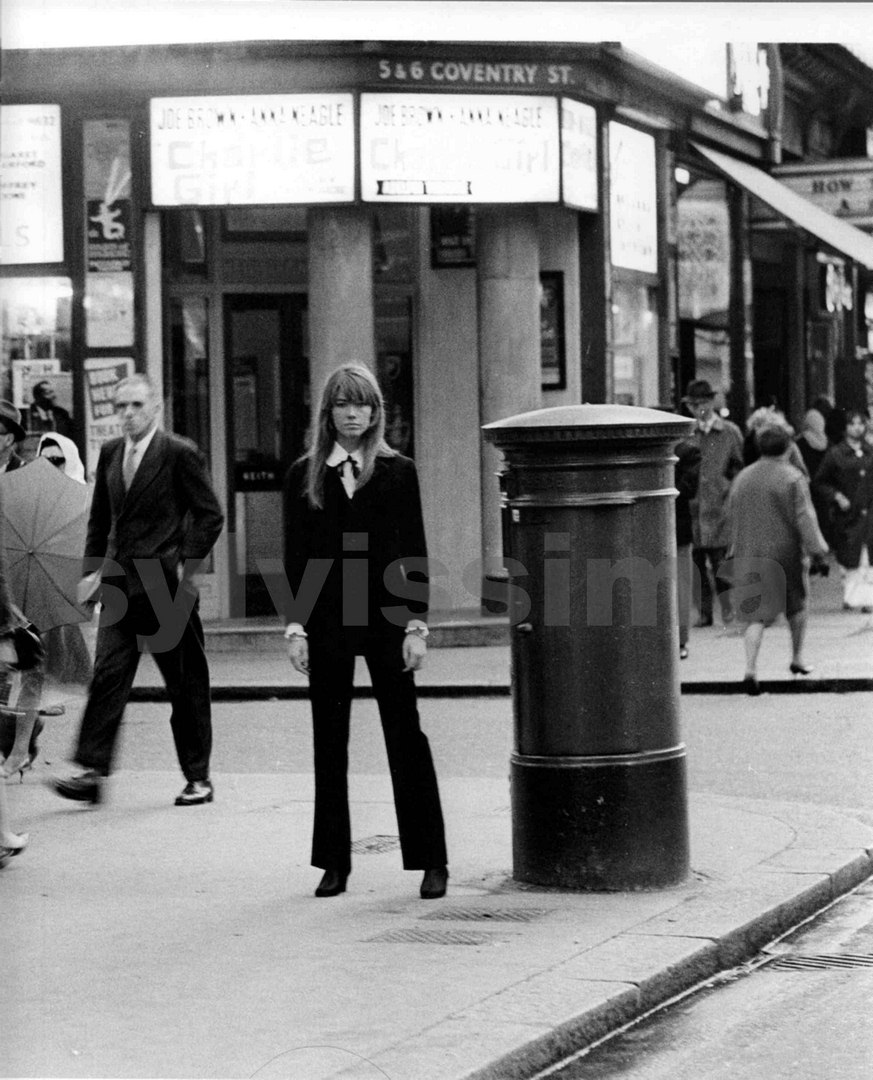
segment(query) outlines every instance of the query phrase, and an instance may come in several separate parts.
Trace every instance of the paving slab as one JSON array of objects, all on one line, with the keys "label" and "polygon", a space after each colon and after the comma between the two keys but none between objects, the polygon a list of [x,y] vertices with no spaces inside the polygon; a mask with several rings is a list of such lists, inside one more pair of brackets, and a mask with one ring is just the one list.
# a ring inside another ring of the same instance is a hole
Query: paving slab
[{"label": "paving slab", "polygon": [[[52,1077],[266,1077],[369,1080],[520,1080],[713,974],[714,969],[744,960],[771,937],[870,874],[873,830],[836,809],[690,793],[693,873],[684,885],[663,891],[597,894],[519,885],[511,878],[511,827],[506,779],[452,776],[441,783],[453,856],[448,898],[425,904],[417,897],[419,875],[400,870],[390,782],[386,775],[352,774],[350,790],[359,849],[346,895],[326,902],[311,897],[318,873],[308,865],[313,781],[310,774],[222,774],[215,804],[181,810],[170,805],[179,783],[175,772],[125,770],[111,778],[106,804],[94,810],[63,803],[32,779],[7,788],[15,819],[33,834],[29,851],[1,872],[4,978],[0,990],[7,1075]],[[815,814],[830,832],[833,847],[813,823]]]}]

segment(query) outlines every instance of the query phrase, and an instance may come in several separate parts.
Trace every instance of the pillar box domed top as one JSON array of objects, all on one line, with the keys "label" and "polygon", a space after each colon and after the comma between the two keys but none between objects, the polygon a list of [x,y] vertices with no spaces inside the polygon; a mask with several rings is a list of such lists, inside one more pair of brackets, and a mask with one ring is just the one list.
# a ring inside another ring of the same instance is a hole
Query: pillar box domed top
[{"label": "pillar box domed top", "polygon": [[615,404],[580,404],[542,409],[513,416],[485,425],[483,431],[486,439],[499,447],[535,444],[591,442],[625,440],[640,442],[654,441],[660,443],[674,441],[691,433],[695,420],[655,409]]}]

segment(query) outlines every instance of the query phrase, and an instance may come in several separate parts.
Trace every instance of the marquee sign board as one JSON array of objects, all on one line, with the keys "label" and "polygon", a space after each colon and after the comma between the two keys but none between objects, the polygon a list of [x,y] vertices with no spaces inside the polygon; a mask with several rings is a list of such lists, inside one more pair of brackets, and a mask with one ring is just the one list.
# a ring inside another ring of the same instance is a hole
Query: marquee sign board
[{"label": "marquee sign board", "polygon": [[361,95],[360,135],[361,145],[361,195],[368,202],[472,203],[556,203],[559,199],[560,160],[558,98],[544,96],[393,93]]},{"label": "marquee sign board", "polygon": [[354,111],[351,93],[161,98],[151,100],[151,163],[152,201],[155,206],[260,205],[348,202],[354,201]]}]

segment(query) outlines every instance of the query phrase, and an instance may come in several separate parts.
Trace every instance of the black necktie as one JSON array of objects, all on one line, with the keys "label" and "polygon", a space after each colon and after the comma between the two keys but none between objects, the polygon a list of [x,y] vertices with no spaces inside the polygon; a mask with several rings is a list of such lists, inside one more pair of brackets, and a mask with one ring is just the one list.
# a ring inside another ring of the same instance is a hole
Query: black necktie
[{"label": "black necktie", "polygon": [[338,473],[342,476],[345,466],[350,463],[351,465],[353,478],[357,479],[360,473],[360,466],[356,460],[350,455],[336,466]]},{"label": "black necktie", "polygon": [[[337,465],[336,468],[347,494],[351,499],[355,490],[355,482],[360,472],[360,467],[355,459],[350,455]],[[347,464],[351,466],[351,477],[346,468]]]}]

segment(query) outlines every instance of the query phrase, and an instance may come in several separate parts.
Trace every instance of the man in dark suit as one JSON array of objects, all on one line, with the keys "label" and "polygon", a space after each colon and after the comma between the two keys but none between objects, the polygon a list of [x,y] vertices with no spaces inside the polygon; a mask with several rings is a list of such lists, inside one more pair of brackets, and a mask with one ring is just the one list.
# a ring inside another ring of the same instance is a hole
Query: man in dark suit
[{"label": "man in dark suit", "polygon": [[185,806],[213,801],[213,790],[208,771],[212,739],[209,676],[193,575],[220,535],[224,519],[210,482],[203,456],[192,442],[158,429],[161,403],[147,377],[139,373],[118,383],[114,406],[125,434],[103,445],[99,458],[85,550],[85,572],[101,573],[99,597],[102,604],[93,676],[82,720],[74,759],[80,772],[66,779],[56,778],[52,785],[63,798],[99,802],[103,778],[109,775],[115,743],[144,644],[150,649],[164,679],[172,704],[171,725],[179,762],[187,783],[175,804]]},{"label": "man in dark suit", "polygon": [[0,399],[0,473],[12,471],[22,466],[25,462],[16,452],[16,446],[24,439],[26,434],[21,422],[21,414],[11,401]]}]

